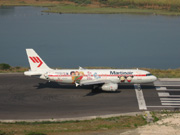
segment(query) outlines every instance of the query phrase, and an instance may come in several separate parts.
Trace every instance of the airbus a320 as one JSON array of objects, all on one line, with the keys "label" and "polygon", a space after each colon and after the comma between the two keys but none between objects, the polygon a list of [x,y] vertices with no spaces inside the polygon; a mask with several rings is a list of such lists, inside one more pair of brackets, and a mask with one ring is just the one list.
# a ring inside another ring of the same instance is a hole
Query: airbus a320
[{"label": "airbus a320", "polygon": [[56,70],[48,67],[46,64],[33,49],[26,49],[27,54],[30,66],[30,70],[23,73],[27,76],[38,77],[38,78],[50,81],[54,81],[59,83],[74,84],[77,86],[90,85],[94,86],[93,87],[93,88],[100,89],[104,91],[116,91],[118,88],[118,84],[128,83],[135,84],[149,83],[153,82],[157,80],[156,76],[153,75],[149,72],[144,70],[132,69],[85,69],[81,67],[78,68],[80,69],[64,69]]}]

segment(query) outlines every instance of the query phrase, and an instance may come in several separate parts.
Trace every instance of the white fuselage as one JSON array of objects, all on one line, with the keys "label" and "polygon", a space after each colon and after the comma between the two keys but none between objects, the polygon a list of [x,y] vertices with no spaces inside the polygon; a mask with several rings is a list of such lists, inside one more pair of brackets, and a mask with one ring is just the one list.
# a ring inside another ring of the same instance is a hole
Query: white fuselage
[{"label": "white fuselage", "polygon": [[27,71],[23,73],[28,76],[32,76],[51,81],[60,82],[60,83],[75,84],[77,88],[77,86],[88,85],[93,85],[95,88],[98,84],[98,87],[105,91],[116,91],[118,88],[118,84],[121,83],[135,83],[139,84],[144,83],[149,83],[154,82],[157,78],[148,72],[143,70],[121,69],[84,69],[80,66],[79,69],[71,69],[65,70],[67,69],[59,70],[54,70],[48,67],[46,64],[40,57],[33,49],[26,49],[26,54],[27,52],[28,59],[30,66],[30,71]]},{"label": "white fuselage", "polygon": [[[135,70],[117,69],[92,69],[94,70],[86,69],[69,69],[67,70],[57,70],[41,71],[40,76],[41,79],[46,79],[46,80],[58,82],[63,83],[67,83],[71,84],[77,82],[83,85],[83,82],[94,81],[107,81],[105,80],[110,81],[113,83],[139,83],[137,84],[144,83],[148,83],[153,82],[157,79],[153,74],[152,76],[149,72],[142,70]],[[27,71],[26,73],[25,71],[25,75],[32,76],[38,74],[38,71],[31,73],[31,71]]]}]

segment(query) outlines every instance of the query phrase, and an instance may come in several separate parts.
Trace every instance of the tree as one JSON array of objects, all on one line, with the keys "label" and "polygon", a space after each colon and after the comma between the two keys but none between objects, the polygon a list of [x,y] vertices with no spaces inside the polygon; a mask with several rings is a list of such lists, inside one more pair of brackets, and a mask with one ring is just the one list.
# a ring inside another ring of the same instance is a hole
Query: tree
[{"label": "tree", "polygon": [[6,70],[11,68],[11,66],[10,65],[5,63],[1,63],[0,66],[0,70]]}]

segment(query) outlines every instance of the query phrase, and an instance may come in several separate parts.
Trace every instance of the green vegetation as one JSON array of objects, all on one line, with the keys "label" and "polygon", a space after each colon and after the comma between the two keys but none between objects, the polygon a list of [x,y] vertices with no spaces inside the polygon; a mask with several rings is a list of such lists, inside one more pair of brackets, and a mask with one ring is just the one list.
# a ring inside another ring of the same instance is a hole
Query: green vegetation
[{"label": "green vegetation", "polygon": [[80,5],[84,4],[85,5],[93,3],[90,1],[92,0],[68,0],[70,1]]},{"label": "green vegetation", "polygon": [[7,135],[7,133],[3,132],[5,131],[0,130],[0,135]]},{"label": "green vegetation", "polygon": [[147,9],[131,8],[121,8],[105,7],[99,7],[93,8],[85,6],[81,6],[68,4],[69,5],[65,4],[60,4],[62,5],[58,5],[53,7],[49,7],[47,11],[46,9],[44,12],[59,13],[81,13],[86,14],[90,13],[95,14],[116,14],[121,13],[138,14],[153,14],[170,15],[180,15],[180,12],[170,12],[165,10],[151,9]]},{"label": "green vegetation", "polygon": [[7,70],[11,68],[12,67],[8,64],[2,63],[0,65],[0,70]]},{"label": "green vegetation", "polygon": [[178,69],[169,69],[165,70],[161,69],[153,69],[143,68],[139,68],[141,69],[149,71],[151,73],[159,78],[180,78],[180,68]]},{"label": "green vegetation", "polygon": [[[110,132],[116,130],[134,129],[135,128],[146,124],[146,120],[143,119],[141,114],[136,116],[123,116],[107,118],[99,118],[91,120],[75,121],[54,122],[33,122],[31,123],[27,122],[7,123],[0,123],[0,131],[2,128],[3,132],[1,133],[13,133],[10,135],[16,135],[14,134],[23,135],[52,135],[65,134],[82,133],[86,134],[86,132],[100,132],[105,131]],[[13,130],[14,132],[14,133],[12,132]]]},{"label": "green vegetation", "polygon": [[2,130],[0,130],[0,135],[14,135],[14,131],[9,131],[5,132]]},{"label": "green vegetation", "polygon": [[4,63],[0,63],[0,73],[4,73],[15,72],[23,72],[28,70],[28,68],[21,67],[17,66],[18,67],[12,67],[8,64]]},{"label": "green vegetation", "polygon": [[156,122],[160,120],[169,116],[172,116],[173,114],[180,113],[180,111],[175,109],[176,110],[166,110],[156,111],[150,112],[152,116],[153,120],[154,118],[153,122]]},{"label": "green vegetation", "polygon": [[[139,69],[148,71],[152,74],[159,78],[180,78],[180,68],[176,69],[155,69],[143,68],[139,68]],[[14,67],[10,66],[10,65],[5,63],[1,63],[0,66],[0,73],[4,73],[17,72],[24,72],[29,70],[29,68],[23,67],[18,67],[20,66]],[[106,67],[84,67],[87,69],[118,69],[120,68]],[[60,67],[59,69],[61,69]],[[135,67],[134,69],[136,69]]]},{"label": "green vegetation", "polygon": [[35,132],[30,132],[25,135],[47,135],[45,133]]},{"label": "green vegetation", "polygon": [[156,122],[160,119],[156,116],[155,112],[151,112],[152,118],[153,118],[153,122]]},{"label": "green vegetation", "polygon": [[171,15],[180,15],[180,1],[178,0],[170,0],[172,1],[166,0],[0,0],[0,6],[18,6],[16,5],[25,6],[38,6],[49,7],[47,8],[49,9],[44,12],[63,13],[84,13],[103,14],[126,13],[135,14],[150,14]]},{"label": "green vegetation", "polygon": [[[101,132],[106,132],[107,135],[109,131],[112,135],[113,131],[120,132],[125,130],[134,129],[140,126],[146,125],[147,123],[146,119],[141,115],[137,115],[135,116],[124,116],[105,118],[99,118],[90,120],[74,121],[61,121],[63,122],[58,121],[50,122],[52,121],[36,122],[26,122],[6,123],[0,123],[0,135],[50,135],[69,134],[67,135],[78,134],[95,133],[97,134]],[[159,111],[151,112],[152,117],[154,118],[154,122],[156,122],[161,119],[175,113],[180,113],[179,111],[170,111],[162,110],[164,111]]]},{"label": "green vegetation", "polygon": [[117,7],[122,7],[133,8],[137,8],[154,9],[161,9],[171,11],[175,11],[179,12],[180,10],[180,1],[178,0],[170,0],[172,1],[166,0],[100,0],[101,3],[103,3],[108,6]]}]

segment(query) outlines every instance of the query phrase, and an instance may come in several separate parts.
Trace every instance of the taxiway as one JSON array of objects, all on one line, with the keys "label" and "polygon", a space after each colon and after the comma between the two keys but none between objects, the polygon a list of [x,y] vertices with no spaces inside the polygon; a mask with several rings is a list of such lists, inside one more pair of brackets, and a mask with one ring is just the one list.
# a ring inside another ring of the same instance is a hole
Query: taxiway
[{"label": "taxiway", "polygon": [[118,92],[92,92],[91,87],[89,86],[76,88],[74,85],[61,85],[57,83],[53,82],[49,82],[31,77],[27,77],[22,74],[0,74],[0,119],[5,120],[34,119],[45,119],[66,118],[70,118],[90,116],[96,116],[112,114],[116,114],[134,112],[138,112],[146,110],[173,109],[180,109],[180,81],[162,81],[158,80],[155,84],[146,84],[139,86],[142,88],[138,91],[136,85],[128,85],[124,84],[119,86]]}]

